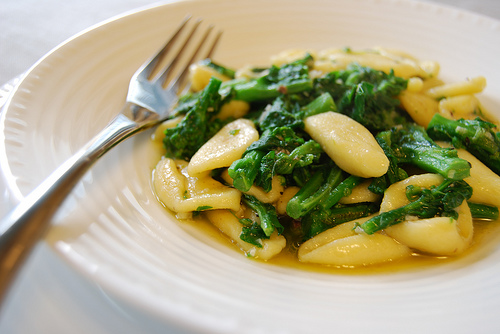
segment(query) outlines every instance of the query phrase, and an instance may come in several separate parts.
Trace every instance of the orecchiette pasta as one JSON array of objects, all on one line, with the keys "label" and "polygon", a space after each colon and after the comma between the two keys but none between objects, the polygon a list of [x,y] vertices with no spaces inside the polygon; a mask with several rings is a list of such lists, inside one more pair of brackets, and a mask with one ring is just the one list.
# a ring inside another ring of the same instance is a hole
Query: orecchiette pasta
[{"label": "orecchiette pasta", "polygon": [[439,101],[439,112],[446,117],[453,118],[474,118],[478,116],[480,109],[480,105],[479,101],[475,95],[469,94],[461,95],[450,97],[445,98]]},{"label": "orecchiette pasta", "polygon": [[300,247],[298,253],[299,261],[347,267],[364,266],[398,260],[411,255],[410,249],[406,246],[385,235],[378,233],[371,235],[360,233],[355,229],[356,223],[360,224],[369,218],[365,218],[339,225],[319,234],[305,242]]},{"label": "orecchiette pasta", "polygon": [[157,165],[155,169],[153,178],[154,188],[159,199],[167,208],[176,213],[183,213],[209,209],[225,209],[238,210],[240,206],[241,194],[238,190],[226,186],[215,180],[208,175],[204,175],[199,178],[189,176],[186,171],[187,163],[183,161],[175,161],[169,158],[163,158]]},{"label": "orecchiette pasta", "polygon": [[[425,219],[420,219],[416,217],[408,217],[405,221],[384,229],[386,233],[398,241],[414,249],[427,253],[446,256],[457,255],[463,252],[470,244],[473,234],[473,225],[470,211],[465,200],[458,208],[458,220],[448,217],[437,217]],[[434,174],[423,174],[413,176],[392,185],[386,191],[380,209],[383,212],[392,210],[409,203],[405,195],[405,190],[408,185],[413,185],[425,188],[429,188],[441,184],[443,180],[441,176]]]},{"label": "orecchiette pasta", "polygon": [[255,141],[260,137],[252,121],[244,119],[238,119],[226,125],[215,135],[202,146],[193,156],[190,161],[187,168],[188,173],[192,176],[196,176],[208,171],[223,167],[228,167],[234,161],[240,158],[244,151]]},{"label": "orecchiette pasta", "polygon": [[231,79],[219,73],[215,70],[205,65],[199,64],[194,64],[190,66],[189,72],[191,87],[194,92],[202,90],[208,83],[211,77],[216,77],[224,81]]},{"label": "orecchiette pasta", "polygon": [[459,95],[474,94],[482,92],[486,85],[486,79],[481,76],[469,79],[460,82],[450,83],[439,86],[434,87],[428,90],[426,93],[433,98],[439,99],[445,97],[450,97]]},{"label": "orecchiette pasta", "polygon": [[242,226],[235,214],[227,210],[212,210],[205,213],[212,224],[213,224],[233,241],[241,249],[249,256],[263,260],[267,260],[280,253],[286,245],[286,240],[282,235],[278,235],[276,231],[271,235],[269,239],[265,239],[261,240],[262,244],[261,248],[241,240],[239,237],[242,231]]},{"label": "orecchiette pasta", "polygon": [[250,110],[250,106],[247,102],[239,100],[232,100],[227,103],[223,104],[220,111],[217,115],[217,118],[221,119],[225,119],[232,118],[237,119],[242,117],[246,115]]},{"label": "orecchiette pasta", "polygon": [[339,113],[331,112],[327,112],[309,117],[304,120],[306,132],[321,145],[323,149],[337,165],[348,173],[366,178],[371,177],[377,177],[386,173],[389,166],[389,161],[385,154],[371,133],[362,125],[350,118]]},{"label": "orecchiette pasta", "polygon": [[439,110],[439,103],[435,99],[424,94],[419,92],[403,91],[398,97],[402,105],[415,122],[420,125],[426,127],[429,123],[432,118]]},{"label": "orecchiette pasta", "polygon": [[288,187],[284,189],[276,203],[276,209],[278,214],[282,215],[286,215],[286,208],[289,201],[300,189],[299,187],[293,186],[292,187]]},{"label": "orecchiette pasta", "polygon": [[371,184],[371,180],[367,180],[352,189],[351,194],[345,196],[340,199],[339,203],[344,204],[352,204],[366,202],[376,202],[380,199],[380,195],[378,195],[368,189],[369,185]]}]

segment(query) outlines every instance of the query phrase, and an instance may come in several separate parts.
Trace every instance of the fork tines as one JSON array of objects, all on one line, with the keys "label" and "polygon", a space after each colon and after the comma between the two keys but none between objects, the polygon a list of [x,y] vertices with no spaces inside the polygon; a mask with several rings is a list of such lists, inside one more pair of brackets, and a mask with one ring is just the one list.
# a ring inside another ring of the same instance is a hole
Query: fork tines
[{"label": "fork tines", "polygon": [[[211,37],[214,27],[210,26],[206,29],[204,33],[198,31],[203,20],[198,19],[190,25],[191,17],[187,17],[182,23],[162,49],[158,53],[144,68],[144,72],[148,79],[159,82],[164,86],[167,81],[169,87],[175,87],[180,90],[184,83],[190,65],[200,60],[212,57],[222,32],[218,32]],[[167,54],[174,55],[170,59]],[[173,49],[177,50],[174,52],[169,52]],[[164,69],[157,73],[160,68]],[[176,43],[178,39],[180,42]]]}]

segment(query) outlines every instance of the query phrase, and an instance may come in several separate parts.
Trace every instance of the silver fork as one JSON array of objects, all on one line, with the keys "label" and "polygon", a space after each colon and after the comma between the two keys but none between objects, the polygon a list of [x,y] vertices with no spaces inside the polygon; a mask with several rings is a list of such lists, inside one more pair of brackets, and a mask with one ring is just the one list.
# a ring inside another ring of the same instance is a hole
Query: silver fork
[{"label": "silver fork", "polygon": [[[139,68],[131,79],[126,101],[121,113],[112,120],[110,124],[73,156],[59,167],[21,202],[0,221],[0,303],[3,301],[10,284],[37,241],[43,236],[49,225],[52,216],[76,184],[94,162],[114,146],[130,136],[153,126],[167,118],[180,93],[190,65],[198,59],[211,57],[221,34],[220,32],[213,37],[212,27],[209,27],[195,45],[194,49],[184,65],[179,65],[180,60],[190,47],[196,37],[200,21],[195,22],[182,41],[176,42],[189,25],[189,16],[182,23],[162,49]],[[170,61],[163,71],[154,75],[162,61]],[[205,57],[198,57],[201,52],[208,49]],[[176,53],[171,49],[180,43]],[[206,43],[212,39],[211,45]]]}]

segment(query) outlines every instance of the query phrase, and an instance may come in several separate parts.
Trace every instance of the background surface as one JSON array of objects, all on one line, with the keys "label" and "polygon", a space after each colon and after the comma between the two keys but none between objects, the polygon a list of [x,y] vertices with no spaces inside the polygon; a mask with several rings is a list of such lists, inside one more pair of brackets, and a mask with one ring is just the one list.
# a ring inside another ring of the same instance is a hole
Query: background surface
[{"label": "background surface", "polygon": [[[183,333],[175,328],[169,328],[146,315],[126,305],[120,304],[110,298],[97,286],[79,276],[42,243],[36,250],[21,273],[9,297],[0,311],[0,333],[10,334],[19,333],[70,333],[74,334],[85,333]],[[87,28],[102,21],[138,8],[157,4],[160,2],[149,0],[73,0],[69,1],[53,0],[2,0],[0,7],[0,85],[23,73],[48,52],[67,39]],[[433,2],[458,7],[500,20],[500,0],[428,0],[424,2]],[[8,210],[8,202],[0,202],[0,216]],[[0,195],[5,195],[4,187],[0,181]]]}]

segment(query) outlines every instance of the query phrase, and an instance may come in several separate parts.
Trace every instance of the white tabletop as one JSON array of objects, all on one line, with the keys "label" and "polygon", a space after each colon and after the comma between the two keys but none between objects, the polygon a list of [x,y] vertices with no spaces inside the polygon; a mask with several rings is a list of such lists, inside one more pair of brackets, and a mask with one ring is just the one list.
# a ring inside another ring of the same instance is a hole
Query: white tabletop
[{"label": "white tabletop", "polygon": [[[74,333],[183,333],[152,318],[138,310],[112,299],[96,285],[80,276],[74,271],[46,246],[42,243],[36,250],[22,271],[0,313],[0,333],[9,334],[20,333]],[[46,53],[78,32],[104,20],[136,8],[156,4],[155,0],[73,0],[69,1],[51,0],[2,0],[0,7],[0,85],[25,71]],[[462,8],[500,20],[500,0],[425,0]],[[8,205],[0,202],[0,215],[4,214]],[[5,200],[3,186],[0,182],[0,200]]]}]

